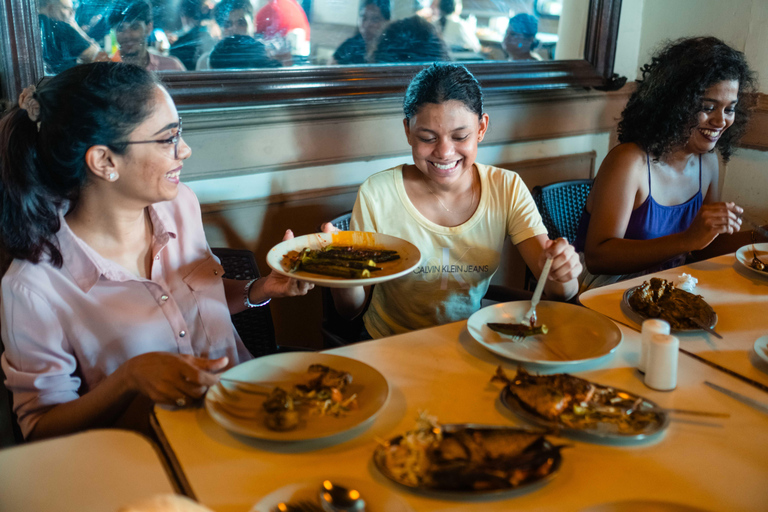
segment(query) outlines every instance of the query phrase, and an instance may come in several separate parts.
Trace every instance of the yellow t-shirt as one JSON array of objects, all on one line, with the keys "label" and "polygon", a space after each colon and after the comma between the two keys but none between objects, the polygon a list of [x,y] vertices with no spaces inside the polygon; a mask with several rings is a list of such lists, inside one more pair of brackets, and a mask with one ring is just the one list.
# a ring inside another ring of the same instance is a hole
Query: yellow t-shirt
[{"label": "yellow t-shirt", "polygon": [[465,319],[480,308],[481,301],[499,264],[504,240],[508,234],[514,244],[547,232],[530,193],[520,177],[515,172],[476,163],[481,185],[480,201],[476,211],[468,221],[457,227],[446,227],[433,223],[421,214],[410,201],[404,187],[402,165],[373,175],[360,187],[351,220],[351,229],[394,235],[412,243],[421,251],[422,261],[412,273],[395,280],[375,285],[370,305],[364,316],[365,327],[374,339]]}]

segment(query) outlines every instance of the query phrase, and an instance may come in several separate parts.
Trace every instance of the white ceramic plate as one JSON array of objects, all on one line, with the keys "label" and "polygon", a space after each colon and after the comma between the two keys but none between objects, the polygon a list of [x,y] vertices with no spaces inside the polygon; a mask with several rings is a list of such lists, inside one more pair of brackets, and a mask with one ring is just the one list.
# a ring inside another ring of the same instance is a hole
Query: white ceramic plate
[{"label": "white ceramic plate", "polygon": [[[392,236],[376,233],[348,231],[344,231],[331,234],[319,233],[301,236],[282,242],[271,249],[267,255],[267,262],[270,267],[281,274],[322,286],[334,288],[343,288],[376,284],[395,279],[411,272],[421,262],[421,254],[417,247],[405,240]],[[396,250],[401,258],[396,260],[378,264],[383,270],[372,273],[370,278],[356,279],[347,279],[339,277],[324,276],[299,270],[292,273],[287,272],[282,263],[284,256],[291,251],[299,251],[307,247],[314,250],[320,249],[329,245],[351,246],[378,249]]]},{"label": "white ceramic plate", "polygon": [[619,345],[622,339],[621,331],[610,319],[598,313],[583,307],[567,303],[541,301],[537,307],[538,324],[547,324],[548,333],[525,338],[523,341],[513,341],[511,337],[496,332],[487,327],[487,323],[519,323],[530,307],[530,300],[497,304],[481,309],[469,318],[467,327],[471,336],[487,349],[499,355],[515,361],[545,365],[559,365],[580,363],[602,357],[613,352]]},{"label": "white ceramic plate", "polygon": [[344,391],[344,397],[357,393],[358,408],[340,417],[311,413],[301,414],[297,429],[283,432],[268,429],[264,422],[266,414],[261,405],[266,395],[251,395],[247,397],[255,412],[254,419],[246,419],[231,415],[220,405],[223,397],[218,385],[210,387],[205,398],[205,405],[209,414],[219,425],[233,432],[265,440],[280,441],[297,441],[324,438],[345,432],[372,419],[387,402],[389,394],[389,387],[383,375],[367,364],[350,358],[329,354],[310,352],[288,352],[261,357],[239,365],[225,372],[221,377],[256,383],[267,383],[288,389],[306,380],[307,368],[312,364],[322,364],[337,370],[349,372],[354,380]]},{"label": "white ceramic plate", "polygon": [[768,243],[758,243],[746,245],[740,248],[735,252],[736,259],[739,263],[751,271],[768,279],[768,271],[761,271],[754,268],[750,265],[753,258],[753,246],[757,253],[757,257],[765,263],[768,263]]},{"label": "white ceramic plate", "polygon": [[767,336],[763,336],[757,339],[754,344],[753,347],[756,354],[759,358],[768,364],[768,334]]},{"label": "white ceramic plate", "polygon": [[[412,508],[401,498],[386,488],[369,481],[346,477],[329,477],[331,481],[348,488],[358,490],[366,502],[366,512],[413,512]],[[318,497],[318,491],[324,479],[319,477],[287,485],[276,490],[263,498],[252,508],[250,512],[273,512],[279,503],[295,503],[301,501],[308,501],[319,504]]]}]

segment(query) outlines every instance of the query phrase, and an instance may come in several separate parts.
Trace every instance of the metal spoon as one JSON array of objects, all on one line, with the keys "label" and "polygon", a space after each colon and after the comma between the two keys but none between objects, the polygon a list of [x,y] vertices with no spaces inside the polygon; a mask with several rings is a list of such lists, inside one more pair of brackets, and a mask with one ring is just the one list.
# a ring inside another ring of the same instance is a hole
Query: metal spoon
[{"label": "metal spoon", "polygon": [[357,490],[347,488],[327,480],[322,483],[319,493],[320,504],[324,511],[329,512],[365,512],[366,508],[366,503]]}]

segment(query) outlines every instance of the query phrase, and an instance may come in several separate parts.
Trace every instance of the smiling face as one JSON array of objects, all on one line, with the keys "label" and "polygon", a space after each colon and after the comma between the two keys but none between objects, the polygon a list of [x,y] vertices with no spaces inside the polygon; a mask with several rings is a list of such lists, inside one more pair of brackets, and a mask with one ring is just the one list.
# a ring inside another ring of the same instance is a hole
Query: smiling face
[{"label": "smiling face", "polygon": [[735,80],[724,80],[706,89],[701,100],[701,109],[697,115],[697,125],[694,130],[686,145],[686,149],[694,153],[705,153],[713,150],[717,142],[725,131],[732,125],[735,119],[735,109],[738,99],[739,83]]},{"label": "smiling face", "polygon": [[120,52],[121,57],[124,62],[144,66],[146,65],[145,58],[147,51],[147,39],[151,30],[152,25],[147,25],[143,20],[134,20],[134,21],[120,23],[116,28],[116,37]]},{"label": "smiling face", "polygon": [[439,185],[448,186],[472,175],[472,168],[476,160],[478,142],[483,138],[488,126],[488,116],[484,113],[480,119],[463,102],[451,100],[440,104],[427,103],[420,107],[416,114],[409,120],[404,121],[406,133],[416,167],[427,177]]},{"label": "smiling face", "polygon": [[120,163],[119,178],[113,185],[120,187],[120,191],[125,197],[135,201],[141,206],[174,199],[178,192],[179,179],[183,161],[191,155],[191,149],[181,138],[178,143],[178,159],[174,155],[174,144],[168,141],[179,131],[179,116],[170,95],[164,88],[157,86],[154,97],[155,105],[151,115],[128,135],[127,141],[164,141],[155,143],[132,144],[124,155],[117,158]]}]

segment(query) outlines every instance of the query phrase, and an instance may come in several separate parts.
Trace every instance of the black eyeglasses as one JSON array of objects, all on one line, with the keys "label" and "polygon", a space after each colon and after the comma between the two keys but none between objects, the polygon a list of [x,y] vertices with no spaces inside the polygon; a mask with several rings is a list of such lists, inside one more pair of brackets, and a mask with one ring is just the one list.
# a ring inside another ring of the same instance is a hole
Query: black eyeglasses
[{"label": "black eyeglasses", "polygon": [[141,144],[152,143],[174,145],[174,159],[178,159],[178,147],[182,134],[182,121],[180,116],[179,121],[178,130],[173,136],[167,139],[156,140],[134,141],[128,141],[117,143],[115,144]]}]

